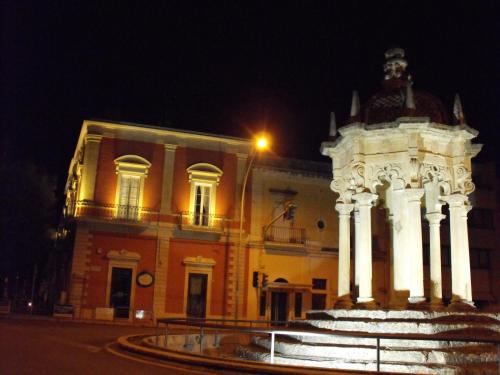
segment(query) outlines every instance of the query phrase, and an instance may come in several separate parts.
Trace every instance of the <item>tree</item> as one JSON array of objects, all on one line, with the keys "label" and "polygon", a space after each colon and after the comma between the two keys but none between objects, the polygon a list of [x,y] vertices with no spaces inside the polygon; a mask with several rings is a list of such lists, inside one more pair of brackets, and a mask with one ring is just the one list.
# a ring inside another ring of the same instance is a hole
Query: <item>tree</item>
[{"label": "tree", "polygon": [[[0,168],[1,185],[0,190],[0,221],[1,225],[0,252],[0,275],[2,279],[8,277],[10,281],[18,278],[19,290],[27,283],[30,287],[35,265],[41,266],[45,260],[50,250],[51,242],[48,232],[54,221],[55,191],[55,184],[53,179],[46,173],[32,163],[26,162],[17,162],[10,164],[4,163]],[[12,282],[10,288],[12,292]]]}]

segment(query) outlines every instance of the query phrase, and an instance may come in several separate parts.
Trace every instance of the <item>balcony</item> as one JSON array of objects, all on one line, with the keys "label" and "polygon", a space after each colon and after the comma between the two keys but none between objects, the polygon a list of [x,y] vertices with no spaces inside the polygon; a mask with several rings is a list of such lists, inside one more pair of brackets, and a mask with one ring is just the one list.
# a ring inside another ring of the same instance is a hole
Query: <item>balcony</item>
[{"label": "balcony", "polygon": [[136,223],[145,224],[157,222],[159,217],[159,213],[151,209],[144,207],[126,205],[110,204],[106,204],[84,201],[78,201],[68,212],[68,216],[72,216],[78,218],[94,219],[111,221],[121,223]]},{"label": "balcony", "polygon": [[226,219],[224,216],[211,214],[204,214],[193,212],[184,211],[184,212],[179,213],[179,229],[182,231],[186,231],[202,233],[215,233],[220,234],[224,232],[226,228]]},{"label": "balcony", "polygon": [[264,244],[267,249],[282,250],[305,251],[306,236],[306,232],[305,228],[272,226],[267,228],[263,228],[263,234]]}]

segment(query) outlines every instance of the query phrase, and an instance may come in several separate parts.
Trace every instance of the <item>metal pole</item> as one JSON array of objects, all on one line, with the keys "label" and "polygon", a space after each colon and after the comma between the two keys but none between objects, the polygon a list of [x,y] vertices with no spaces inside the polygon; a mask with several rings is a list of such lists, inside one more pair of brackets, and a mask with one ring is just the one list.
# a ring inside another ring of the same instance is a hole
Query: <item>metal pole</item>
[{"label": "metal pole", "polygon": [[202,349],[203,333],[203,328],[201,324],[200,327],[199,341],[200,349],[200,354],[202,353]]},{"label": "metal pole", "polygon": [[236,274],[235,295],[235,300],[234,304],[235,308],[235,320],[238,320],[239,314],[238,310],[239,306],[240,285],[239,278],[240,274],[239,270],[240,266],[240,258],[242,238],[244,209],[246,187],[249,174],[256,155],[255,150],[252,155],[249,163],[246,170],[243,182],[242,190],[241,194],[240,211],[239,232],[239,236],[237,249],[236,256],[236,269],[235,276]]},{"label": "metal pole", "polygon": [[166,323],[165,330],[165,338],[164,347],[167,348],[168,346],[168,323]]},{"label": "metal pole", "polygon": [[377,371],[380,371],[380,339],[381,338],[377,337],[377,367]]},{"label": "metal pole", "polygon": [[270,357],[270,363],[273,364],[274,364],[274,357],[275,339],[275,332],[271,332],[271,340]]},{"label": "metal pole", "polygon": [[158,346],[159,342],[159,324],[160,324],[157,320],[156,325],[156,346]]}]

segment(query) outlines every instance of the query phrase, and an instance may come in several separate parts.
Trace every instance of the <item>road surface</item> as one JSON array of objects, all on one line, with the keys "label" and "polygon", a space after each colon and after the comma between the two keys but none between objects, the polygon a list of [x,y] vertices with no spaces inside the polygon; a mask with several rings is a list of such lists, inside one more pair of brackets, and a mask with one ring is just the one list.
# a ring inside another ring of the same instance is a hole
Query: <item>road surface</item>
[{"label": "road surface", "polygon": [[91,375],[111,374],[115,375],[158,374],[236,374],[232,372],[226,372],[149,359],[122,352],[115,353],[116,346],[112,344],[117,337],[130,334],[154,332],[153,328],[134,327],[98,324],[93,324],[69,322],[60,322],[49,319],[13,316],[11,317],[0,317],[0,375]]}]

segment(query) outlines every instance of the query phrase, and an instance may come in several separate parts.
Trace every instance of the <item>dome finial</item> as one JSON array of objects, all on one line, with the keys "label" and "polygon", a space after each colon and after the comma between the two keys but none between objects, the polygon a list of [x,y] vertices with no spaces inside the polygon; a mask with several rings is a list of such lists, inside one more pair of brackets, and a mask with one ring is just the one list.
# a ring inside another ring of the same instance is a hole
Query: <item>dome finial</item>
[{"label": "dome finial", "polygon": [[389,80],[395,78],[401,78],[403,75],[408,64],[404,57],[405,53],[404,49],[398,48],[391,48],[385,52],[386,61],[384,65],[384,79]]},{"label": "dome finial", "polygon": [[359,114],[360,108],[360,104],[358,91],[356,90],[353,91],[351,106],[350,114],[351,118],[355,117]]},{"label": "dome finial", "polygon": [[465,116],[464,114],[462,105],[459,94],[457,94],[459,93],[455,94],[453,109],[453,113],[456,120],[458,124],[465,124]]},{"label": "dome finial", "polygon": [[416,107],[414,99],[413,91],[412,87],[413,83],[411,79],[411,76],[408,76],[408,80],[406,84],[406,90],[405,107],[408,109],[412,109],[410,110],[416,109]]}]

